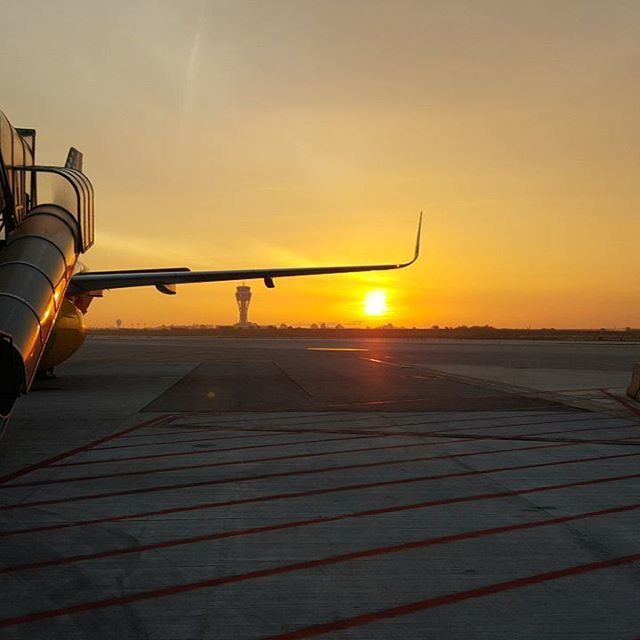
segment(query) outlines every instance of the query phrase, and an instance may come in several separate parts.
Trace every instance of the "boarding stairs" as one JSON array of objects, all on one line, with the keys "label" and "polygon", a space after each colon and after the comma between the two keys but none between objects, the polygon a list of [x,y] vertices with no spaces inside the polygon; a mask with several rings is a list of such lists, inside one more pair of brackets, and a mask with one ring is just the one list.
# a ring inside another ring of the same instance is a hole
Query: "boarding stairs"
[{"label": "boarding stairs", "polygon": [[35,165],[36,134],[33,129],[14,129],[4,114],[0,113],[0,291],[0,419],[8,416],[17,397],[28,392],[46,349],[76,266],[78,257],[94,243],[94,210],[92,185],[82,171],[82,155],[72,148],[64,167]]}]

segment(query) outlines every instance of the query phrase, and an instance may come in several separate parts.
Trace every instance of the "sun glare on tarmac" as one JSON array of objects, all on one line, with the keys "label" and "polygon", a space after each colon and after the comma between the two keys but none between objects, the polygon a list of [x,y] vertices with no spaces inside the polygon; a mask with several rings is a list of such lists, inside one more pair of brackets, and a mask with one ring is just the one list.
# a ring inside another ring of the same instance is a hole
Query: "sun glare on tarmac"
[{"label": "sun glare on tarmac", "polygon": [[366,348],[358,348],[336,347],[307,347],[306,351],[313,351],[336,352],[367,352],[370,350]]},{"label": "sun glare on tarmac", "polygon": [[371,316],[376,316],[385,314],[388,311],[387,298],[386,292],[382,290],[375,290],[366,294],[364,302],[364,310],[366,315]]}]

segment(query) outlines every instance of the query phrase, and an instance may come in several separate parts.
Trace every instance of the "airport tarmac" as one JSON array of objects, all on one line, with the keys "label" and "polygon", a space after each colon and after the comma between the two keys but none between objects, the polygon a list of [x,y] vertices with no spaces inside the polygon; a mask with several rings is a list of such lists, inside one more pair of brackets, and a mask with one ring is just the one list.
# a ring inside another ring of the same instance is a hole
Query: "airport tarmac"
[{"label": "airport tarmac", "polygon": [[640,638],[640,407],[623,396],[633,363],[640,360],[639,344],[506,341],[241,339],[93,336],[73,359],[59,368],[58,379],[38,383],[30,395],[20,400],[0,447],[0,638],[140,638],[160,640],[279,638],[393,639]]}]

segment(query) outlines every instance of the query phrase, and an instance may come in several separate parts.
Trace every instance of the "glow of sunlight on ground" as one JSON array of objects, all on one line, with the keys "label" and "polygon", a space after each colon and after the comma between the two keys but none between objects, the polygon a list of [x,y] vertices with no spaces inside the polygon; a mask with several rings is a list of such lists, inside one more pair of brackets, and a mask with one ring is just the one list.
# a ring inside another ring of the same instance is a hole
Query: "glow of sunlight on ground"
[{"label": "glow of sunlight on ground", "polygon": [[364,302],[364,310],[366,315],[371,316],[377,316],[385,314],[388,311],[387,298],[386,292],[382,290],[375,290],[366,294]]}]

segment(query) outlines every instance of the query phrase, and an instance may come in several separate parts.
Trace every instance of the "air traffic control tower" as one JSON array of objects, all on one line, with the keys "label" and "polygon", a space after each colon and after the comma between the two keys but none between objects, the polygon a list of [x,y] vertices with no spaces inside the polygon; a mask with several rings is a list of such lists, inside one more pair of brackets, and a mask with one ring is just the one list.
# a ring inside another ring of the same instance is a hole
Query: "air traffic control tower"
[{"label": "air traffic control tower", "polygon": [[237,326],[241,328],[245,328],[249,327],[248,316],[249,305],[252,297],[251,288],[243,284],[243,285],[237,287],[235,295],[239,312],[239,321]]}]

